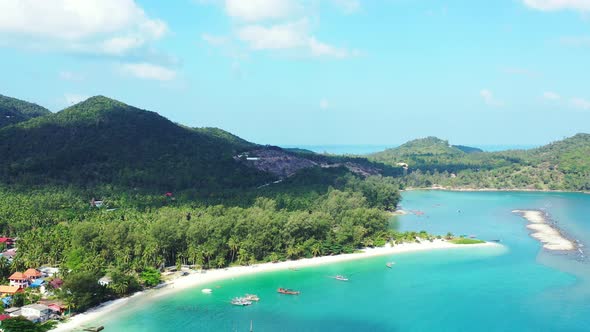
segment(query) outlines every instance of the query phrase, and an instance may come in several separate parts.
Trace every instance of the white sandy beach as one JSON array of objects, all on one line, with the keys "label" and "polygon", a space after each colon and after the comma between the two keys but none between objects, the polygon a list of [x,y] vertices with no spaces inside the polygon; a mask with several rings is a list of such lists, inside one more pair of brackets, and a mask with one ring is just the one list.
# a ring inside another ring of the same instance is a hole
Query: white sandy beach
[{"label": "white sandy beach", "polygon": [[[276,263],[267,263],[250,266],[243,266],[209,270],[204,273],[194,272],[187,276],[178,278],[168,282],[165,286],[160,289],[137,293],[133,297],[150,295],[152,297],[157,297],[221,280],[235,278],[252,274],[283,270],[303,268],[379,256],[383,256],[401,253],[423,251],[447,249],[466,249],[476,247],[497,247],[502,245],[495,243],[486,243],[467,245],[459,245],[441,240],[434,240],[433,242],[425,241],[421,243],[408,243],[377,248],[368,248],[359,253],[337,255],[303,259]],[[105,303],[98,307],[73,317],[66,322],[59,324],[53,331],[59,332],[74,331],[86,326],[90,323],[126,304],[129,298],[125,298]]]},{"label": "white sandy beach", "polygon": [[543,243],[543,247],[549,250],[574,250],[575,246],[573,242],[567,239],[552,225],[547,222],[547,219],[542,211],[532,210],[514,210],[513,213],[519,214],[529,221],[528,229],[532,230],[531,236]]}]

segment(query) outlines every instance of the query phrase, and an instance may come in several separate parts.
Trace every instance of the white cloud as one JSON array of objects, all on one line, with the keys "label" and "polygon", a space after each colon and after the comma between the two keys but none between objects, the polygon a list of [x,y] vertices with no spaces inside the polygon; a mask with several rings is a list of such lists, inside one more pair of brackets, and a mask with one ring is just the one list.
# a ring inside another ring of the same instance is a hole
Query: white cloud
[{"label": "white cloud", "polygon": [[307,19],[303,19],[298,21],[288,23],[269,26],[255,25],[248,25],[240,28],[237,33],[238,37],[241,41],[246,42],[253,50],[274,50],[297,49],[312,56],[319,57],[330,57],[343,58],[356,55],[356,52],[352,52],[319,41],[309,33],[309,24]]},{"label": "white cloud", "polygon": [[554,101],[562,99],[560,98],[562,97],[558,94],[557,93],[548,91],[549,92],[544,92],[543,97],[544,99]]},{"label": "white cloud", "polygon": [[529,7],[537,10],[546,11],[553,11],[570,9],[571,10],[586,11],[590,11],[590,0],[523,0],[525,4]]},{"label": "white cloud", "polygon": [[168,81],[172,80],[176,78],[176,72],[170,69],[160,66],[148,63],[130,63],[121,65],[121,71],[126,74],[142,79],[151,80]]},{"label": "white cloud", "polygon": [[360,9],[361,5],[359,0],[331,0],[332,3],[339,7],[346,13],[352,13],[356,12]]},{"label": "white cloud", "polygon": [[484,102],[489,106],[502,106],[502,102],[496,99],[492,92],[487,89],[483,89],[480,91],[480,95]]},{"label": "white cloud", "polygon": [[279,19],[289,17],[298,11],[298,4],[292,0],[225,0],[225,9],[227,14],[231,17],[244,21],[252,22],[270,19]]},{"label": "white cloud", "polygon": [[326,98],[322,98],[319,103],[320,109],[325,110],[326,110],[330,108],[330,104],[329,102]]},{"label": "white cloud", "polygon": [[[192,0],[202,4],[222,4],[227,15],[233,19],[235,28],[232,36],[223,37],[206,34],[201,36],[204,41],[215,46],[222,46],[227,49],[231,50],[230,54],[234,54],[238,50],[244,50],[242,43],[246,44],[250,50],[284,51],[290,50],[289,55],[317,57],[346,58],[360,55],[359,51],[342,48],[330,44],[320,40],[312,34],[312,26],[309,18],[314,16],[314,11],[321,6],[316,5],[320,0]],[[352,12],[360,9],[360,0],[321,0],[328,1],[346,12]]]},{"label": "white cloud", "polygon": [[295,22],[276,25],[268,27],[257,25],[244,26],[238,30],[238,38],[243,41],[247,42],[253,49],[285,49],[303,47],[308,40],[307,33],[308,26],[307,19]]},{"label": "white cloud", "polygon": [[89,98],[89,96],[77,94],[68,93],[64,95],[64,100],[67,106],[70,106],[81,102]]},{"label": "white cloud", "polygon": [[570,104],[575,108],[580,109],[586,111],[590,111],[590,101],[582,98],[573,98],[570,100]]},{"label": "white cloud", "polygon": [[59,73],[59,78],[62,80],[67,81],[78,82],[84,80],[84,79],[83,75],[76,73],[68,71],[63,71]]},{"label": "white cloud", "polygon": [[313,56],[322,56],[340,58],[344,58],[358,54],[355,52],[349,52],[348,50],[339,48],[317,41],[314,37],[310,37],[308,41],[308,45]]},{"label": "white cloud", "polygon": [[51,48],[69,51],[79,51],[120,55],[158,39],[165,35],[168,29],[166,24],[161,20],[149,18],[140,6],[131,0],[0,0],[0,41],[21,47],[28,46]]}]

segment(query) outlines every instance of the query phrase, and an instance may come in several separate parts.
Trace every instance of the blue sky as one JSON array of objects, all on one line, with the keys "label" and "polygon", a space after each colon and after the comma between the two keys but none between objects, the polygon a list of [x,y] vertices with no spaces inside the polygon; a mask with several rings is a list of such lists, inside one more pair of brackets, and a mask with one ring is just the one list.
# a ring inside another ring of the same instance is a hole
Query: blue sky
[{"label": "blue sky", "polygon": [[457,144],[541,144],[590,129],[590,0],[498,0],[494,1],[420,0],[93,0],[0,0],[0,93],[34,102],[56,111],[93,95],[106,95],[138,107],[155,111],[186,126],[218,126],[257,143],[290,145],[337,144],[364,144],[395,145],[414,138],[435,135]]}]

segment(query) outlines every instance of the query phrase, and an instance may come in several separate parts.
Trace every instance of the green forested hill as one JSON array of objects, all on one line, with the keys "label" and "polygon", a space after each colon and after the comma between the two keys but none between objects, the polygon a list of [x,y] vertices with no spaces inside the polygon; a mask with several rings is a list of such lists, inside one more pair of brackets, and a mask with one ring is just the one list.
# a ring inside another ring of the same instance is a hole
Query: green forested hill
[{"label": "green forested hill", "polygon": [[0,95],[0,128],[10,125],[26,121],[32,118],[50,114],[50,111],[38,105],[13,98]]},{"label": "green forested hill", "polygon": [[390,149],[367,156],[371,160],[393,165],[400,163],[407,164],[411,170],[419,170],[424,172],[445,171],[453,173],[469,169],[475,170],[496,168],[512,164],[513,158],[511,157],[486,153],[481,153],[479,149],[463,146],[458,146],[450,145],[448,141],[433,137],[427,137],[410,141],[396,148]]},{"label": "green forested hill", "polygon": [[550,189],[555,190],[590,190],[590,134],[579,134],[572,137],[536,149],[493,152],[479,152],[465,153],[466,149],[459,149],[460,146],[451,146],[445,141],[432,137],[407,143],[400,147],[371,155],[370,159],[393,165],[406,162],[409,166],[408,175],[404,180],[408,186],[426,186],[439,185],[458,188]]},{"label": "green forested hill", "polygon": [[32,119],[0,130],[0,179],[6,183],[43,184],[49,183],[80,184],[86,185],[105,184],[144,188],[159,188],[173,190],[188,188],[212,190],[216,188],[234,187],[251,187],[270,180],[270,176],[235,162],[232,157],[239,151],[254,145],[221,130],[208,128],[198,129],[187,128],[177,125],[155,113],[138,109],[99,95],[52,115]]}]

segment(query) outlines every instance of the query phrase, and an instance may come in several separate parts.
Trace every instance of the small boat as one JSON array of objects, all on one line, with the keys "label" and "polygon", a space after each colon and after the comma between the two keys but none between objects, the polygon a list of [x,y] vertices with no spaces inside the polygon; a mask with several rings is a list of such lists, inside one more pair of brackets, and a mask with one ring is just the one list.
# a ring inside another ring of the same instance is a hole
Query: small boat
[{"label": "small boat", "polygon": [[342,275],[338,275],[334,277],[336,280],[343,281],[349,281],[349,279]]},{"label": "small boat", "polygon": [[257,302],[261,300],[260,299],[257,295],[253,294],[246,294],[244,298],[249,301],[253,301]]},{"label": "small boat", "polygon": [[231,304],[237,306],[248,306],[252,304],[252,301],[250,301],[245,298],[239,297],[240,298],[236,298],[232,299]]},{"label": "small boat", "polygon": [[392,268],[392,266],[396,263],[392,262],[388,262],[387,264],[386,262],[386,267],[388,268]]},{"label": "small boat", "polygon": [[282,288],[278,288],[277,292],[282,294],[293,295],[299,295],[300,293],[300,291],[291,290],[291,289]]},{"label": "small boat", "polygon": [[83,330],[83,331],[94,332],[99,332],[103,330],[104,330],[104,326],[99,326],[97,327],[90,327]]},{"label": "small boat", "polygon": [[210,294],[212,293],[212,289],[211,289],[206,288],[201,290],[202,292],[202,293],[206,294]]}]

